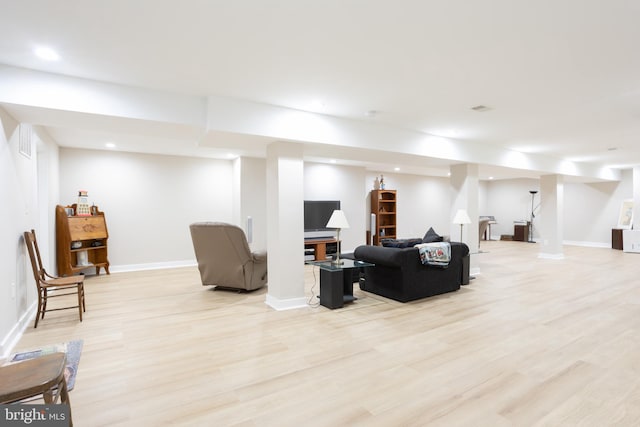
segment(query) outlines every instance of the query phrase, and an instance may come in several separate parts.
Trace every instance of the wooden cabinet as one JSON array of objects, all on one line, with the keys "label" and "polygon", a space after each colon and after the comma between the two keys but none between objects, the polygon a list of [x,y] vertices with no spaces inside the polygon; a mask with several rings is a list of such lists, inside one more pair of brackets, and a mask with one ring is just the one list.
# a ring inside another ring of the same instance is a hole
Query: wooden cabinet
[{"label": "wooden cabinet", "polygon": [[396,216],[397,210],[397,198],[396,190],[372,190],[370,195],[371,203],[371,213],[376,215],[376,223],[373,231],[373,245],[380,245],[382,239],[386,238],[395,239],[397,236],[397,220]]},{"label": "wooden cabinet", "polygon": [[612,229],[612,249],[623,250],[623,230],[621,229]]},{"label": "wooden cabinet", "polygon": [[514,236],[513,240],[516,241],[522,241],[524,242],[529,240],[529,229],[530,225],[529,221],[527,224],[515,224],[514,227]]},{"label": "wooden cabinet", "polygon": [[104,213],[99,211],[96,206],[92,207],[93,216],[76,216],[76,204],[66,207],[58,205],[56,209],[56,241],[58,274],[62,276],[77,274],[83,270],[95,267],[96,274],[100,274],[100,268],[104,268],[109,275],[109,263],[107,253],[108,232]]}]

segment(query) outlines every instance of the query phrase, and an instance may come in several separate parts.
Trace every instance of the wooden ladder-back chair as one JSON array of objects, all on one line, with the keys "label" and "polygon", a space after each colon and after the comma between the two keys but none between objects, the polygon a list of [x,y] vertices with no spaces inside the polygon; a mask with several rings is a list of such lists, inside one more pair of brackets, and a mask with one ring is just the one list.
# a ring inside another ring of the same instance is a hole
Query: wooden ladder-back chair
[{"label": "wooden ladder-back chair", "polygon": [[[26,243],[38,292],[38,310],[36,315],[34,328],[37,328],[38,322],[40,318],[44,318],[45,312],[76,308],[78,308],[80,320],[81,322],[83,311],[86,311],[84,287],[84,275],[78,275],[63,277],[56,277],[48,274],[43,266],[41,257],[36,238],[35,230],[24,232],[25,243]],[[49,298],[77,294],[78,305],[52,308],[47,309],[47,303]]]}]

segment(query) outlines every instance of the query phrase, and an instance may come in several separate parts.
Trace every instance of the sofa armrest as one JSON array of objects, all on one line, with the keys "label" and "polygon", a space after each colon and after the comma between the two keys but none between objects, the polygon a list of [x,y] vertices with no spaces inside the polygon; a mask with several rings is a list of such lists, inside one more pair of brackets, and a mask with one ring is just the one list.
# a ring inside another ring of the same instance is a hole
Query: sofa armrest
[{"label": "sofa armrest", "polygon": [[253,261],[257,263],[266,263],[267,261],[267,252],[265,251],[257,251],[259,252],[254,252],[252,253]]}]

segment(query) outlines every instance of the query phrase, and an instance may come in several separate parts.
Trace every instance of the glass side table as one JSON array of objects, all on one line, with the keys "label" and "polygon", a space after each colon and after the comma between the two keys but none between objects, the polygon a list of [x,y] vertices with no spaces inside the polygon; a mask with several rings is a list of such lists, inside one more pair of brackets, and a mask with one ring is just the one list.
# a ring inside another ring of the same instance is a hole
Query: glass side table
[{"label": "glass side table", "polygon": [[352,270],[367,267],[374,267],[375,264],[362,261],[357,261],[349,259],[341,259],[341,264],[333,264],[332,261],[307,261],[306,264],[318,266],[320,270],[320,304],[331,309],[339,308],[343,307],[345,303],[351,302],[357,299],[353,294]]}]

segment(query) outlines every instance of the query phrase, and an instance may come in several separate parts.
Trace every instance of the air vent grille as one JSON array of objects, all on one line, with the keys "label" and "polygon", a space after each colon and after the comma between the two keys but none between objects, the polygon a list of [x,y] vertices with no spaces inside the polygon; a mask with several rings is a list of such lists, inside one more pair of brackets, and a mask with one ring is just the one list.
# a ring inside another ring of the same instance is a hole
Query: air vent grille
[{"label": "air vent grille", "polygon": [[24,124],[20,124],[19,131],[19,152],[27,158],[31,158],[32,152],[32,127],[30,124],[26,124],[22,123]]},{"label": "air vent grille", "polygon": [[491,108],[487,106],[483,105],[478,105],[470,108],[473,109],[471,110],[478,112],[485,112],[491,110]]}]

